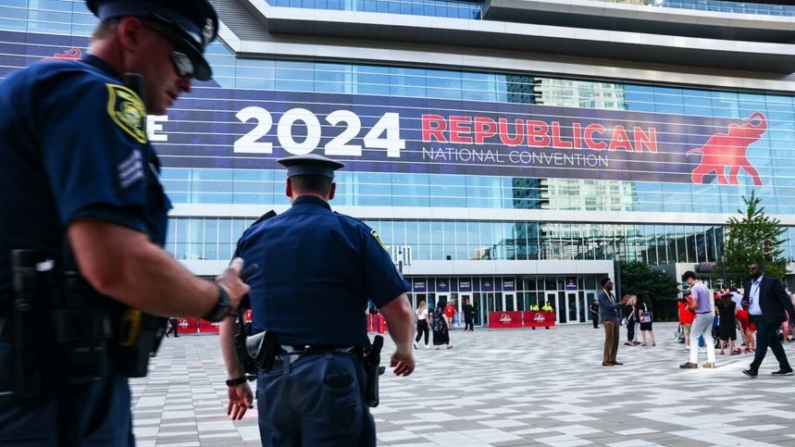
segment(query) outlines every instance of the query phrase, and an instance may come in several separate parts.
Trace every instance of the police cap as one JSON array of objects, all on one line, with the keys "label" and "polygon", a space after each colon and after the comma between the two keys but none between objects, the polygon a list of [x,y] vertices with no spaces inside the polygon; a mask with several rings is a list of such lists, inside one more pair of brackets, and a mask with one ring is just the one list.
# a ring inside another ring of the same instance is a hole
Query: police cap
[{"label": "police cap", "polygon": [[194,65],[194,77],[199,80],[209,80],[212,76],[212,72],[208,62],[203,56],[205,47],[216,38],[218,30],[218,17],[214,8],[208,0],[86,0],[88,8],[102,21],[121,17],[132,16],[152,20],[162,25],[162,31],[177,45],[179,49],[187,53]]},{"label": "police cap", "polygon": [[335,170],[342,168],[344,164],[323,156],[311,154],[294,156],[278,159],[278,162],[287,168],[287,178],[302,175],[308,175],[321,176],[333,179]]}]

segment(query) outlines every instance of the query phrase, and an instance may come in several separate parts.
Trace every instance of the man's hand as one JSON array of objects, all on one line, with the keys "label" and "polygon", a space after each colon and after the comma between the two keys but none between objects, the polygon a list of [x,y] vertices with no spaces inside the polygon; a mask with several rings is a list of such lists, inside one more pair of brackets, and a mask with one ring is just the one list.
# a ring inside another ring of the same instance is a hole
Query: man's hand
[{"label": "man's hand", "polygon": [[415,360],[410,350],[408,354],[402,354],[398,351],[394,352],[390,359],[390,365],[393,369],[395,375],[402,376],[408,376],[414,371],[415,367]]},{"label": "man's hand", "polygon": [[253,394],[248,382],[236,386],[228,387],[228,397],[229,401],[227,411],[232,420],[240,420],[245,414],[247,410],[253,408]]},{"label": "man's hand", "polygon": [[241,258],[235,258],[227,268],[219,275],[215,279],[216,284],[224,288],[229,296],[233,309],[237,309],[241,300],[249,291],[249,286],[241,280],[240,275],[244,262]]}]

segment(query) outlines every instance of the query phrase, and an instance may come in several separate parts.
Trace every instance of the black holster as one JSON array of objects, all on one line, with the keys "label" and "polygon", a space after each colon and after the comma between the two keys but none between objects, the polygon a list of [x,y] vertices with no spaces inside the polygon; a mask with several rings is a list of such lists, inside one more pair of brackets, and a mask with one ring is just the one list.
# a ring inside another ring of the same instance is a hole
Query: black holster
[{"label": "black holster", "polygon": [[238,350],[238,359],[246,359],[242,362],[246,368],[246,373],[250,381],[255,379],[259,370],[268,371],[272,369],[277,355],[281,352],[281,348],[274,333],[270,331],[265,331],[248,336],[243,342],[242,346],[243,352],[240,352],[240,346],[237,346]]},{"label": "black holster", "polygon": [[245,310],[239,307],[238,312],[238,320],[237,318],[238,331],[234,336],[235,352],[238,362],[243,366],[244,372],[248,380],[253,380],[257,377],[258,366],[255,359],[248,354],[247,344],[248,340],[251,335],[251,324],[244,321],[244,316]]},{"label": "black holster", "polygon": [[113,331],[114,336],[108,350],[112,368],[120,375],[131,378],[143,377],[147,375],[150,358],[156,354],[165,333],[168,319],[151,315],[129,307],[124,307],[120,311],[114,312]]},{"label": "black holster", "polygon": [[370,407],[377,407],[379,404],[379,376],[385,373],[385,367],[380,366],[380,356],[384,341],[382,335],[376,335],[370,347],[366,348],[362,361],[365,374],[365,403]]},{"label": "black holster", "polygon": [[99,379],[104,375],[107,363],[105,359],[109,329],[107,314],[101,303],[87,296],[74,294],[70,274],[61,272],[53,256],[39,250],[14,250],[11,257],[14,282],[13,312],[11,317],[13,355],[14,393],[23,404],[35,405],[47,402],[52,389],[63,383],[79,384]]}]

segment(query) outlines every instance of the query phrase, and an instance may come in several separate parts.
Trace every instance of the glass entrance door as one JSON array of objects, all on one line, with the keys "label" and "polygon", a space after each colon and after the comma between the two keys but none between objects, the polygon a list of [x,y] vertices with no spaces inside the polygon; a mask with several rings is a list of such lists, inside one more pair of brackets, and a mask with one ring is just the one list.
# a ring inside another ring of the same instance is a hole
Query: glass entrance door
[{"label": "glass entrance door", "polygon": [[568,311],[568,323],[576,323],[580,321],[581,307],[578,301],[576,293],[566,293],[566,303]]},{"label": "glass entrance door", "polygon": [[504,293],[502,301],[502,310],[509,311],[513,311],[517,309],[516,304],[516,298],[515,294],[511,293]]},{"label": "glass entrance door", "polygon": [[560,309],[566,309],[561,305],[565,305],[565,297],[562,292],[559,297],[555,292],[548,292],[546,296],[546,301],[557,311],[556,320],[557,323],[566,323],[566,316],[565,312],[561,312]]}]

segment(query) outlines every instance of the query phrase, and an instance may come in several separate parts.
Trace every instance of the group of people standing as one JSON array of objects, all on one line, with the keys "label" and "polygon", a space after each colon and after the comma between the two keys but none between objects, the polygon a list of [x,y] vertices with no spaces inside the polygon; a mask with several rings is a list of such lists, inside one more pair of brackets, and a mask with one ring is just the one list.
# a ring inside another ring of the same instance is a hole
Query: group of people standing
[{"label": "group of people standing", "polygon": [[[424,337],[424,343],[427,348],[429,345],[429,334],[433,334],[432,342],[435,350],[439,350],[442,345],[451,350],[453,346],[450,342],[449,333],[452,328],[457,309],[454,303],[442,298],[437,301],[436,306],[432,312],[428,310],[427,303],[423,300],[420,301],[415,312],[416,316],[416,337],[413,345],[415,349],[419,349],[419,343]],[[466,298],[462,307],[465,323],[464,331],[474,331],[474,320],[476,312],[476,307]]]},{"label": "group of people standing", "polygon": [[[721,341],[720,348],[723,354],[727,341],[731,355],[735,353],[733,342],[736,338],[736,323],[740,322],[745,336],[746,352],[754,352],[754,358],[749,367],[741,372],[752,379],[758,376],[760,366],[770,347],[779,365],[779,369],[770,373],[774,376],[792,375],[793,371],[778,335],[778,330],[795,312],[792,299],[778,279],[764,275],[764,266],[759,262],[753,262],[748,267],[749,280],[745,284],[741,300],[741,308],[738,309],[730,291],[722,294],[717,305],[720,320],[718,330]],[[712,332],[715,315],[715,299],[706,286],[697,279],[694,272],[688,271],[683,275],[683,279],[690,287],[690,298],[679,304],[694,315],[692,323],[682,325],[689,334],[689,343],[690,360],[679,366],[684,369],[698,369],[698,358],[699,338],[703,337],[707,355],[707,363],[701,366],[705,368],[715,368],[716,349]],[[754,341],[754,331],[756,331],[756,340]],[[756,349],[752,349],[755,341]]]},{"label": "group of people standing", "polygon": [[[646,295],[639,301],[636,295],[626,294],[622,297],[621,301],[617,301],[613,293],[613,283],[611,279],[606,277],[601,280],[602,289],[597,296],[597,301],[593,302],[589,308],[594,320],[594,328],[598,327],[597,319],[602,322],[605,332],[604,352],[602,366],[618,366],[623,364],[616,360],[619,340],[619,325],[627,325],[627,340],[624,344],[628,346],[648,346],[647,335],[652,346],[656,346],[656,341],[653,329],[653,308],[650,297]],[[636,341],[636,324],[640,323],[641,342]]]}]

